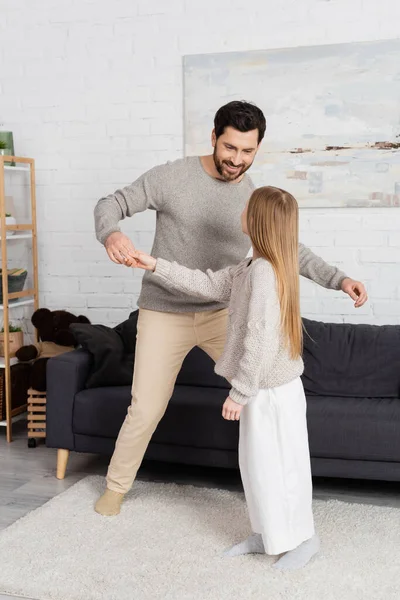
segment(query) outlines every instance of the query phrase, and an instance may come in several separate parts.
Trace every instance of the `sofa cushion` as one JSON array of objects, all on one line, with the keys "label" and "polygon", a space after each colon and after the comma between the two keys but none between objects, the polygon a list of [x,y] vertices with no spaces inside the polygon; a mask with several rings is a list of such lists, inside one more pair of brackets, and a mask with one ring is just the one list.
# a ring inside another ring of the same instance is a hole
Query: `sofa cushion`
[{"label": "sofa cushion", "polygon": [[312,457],[351,460],[400,462],[400,402],[394,398],[356,398],[324,396],[307,396],[307,415],[310,451]]},{"label": "sofa cushion", "polygon": [[116,386],[114,387],[103,387],[84,390],[75,395],[72,427],[74,434],[82,434],[95,436],[116,438],[127,413],[127,410],[131,402],[131,386]]},{"label": "sofa cushion", "polygon": [[176,384],[179,385],[217,388],[230,389],[230,386],[226,379],[218,375],[214,371],[215,363],[204,351],[197,347],[194,347],[189,353],[184,361],[182,368],[177,378]]},{"label": "sofa cushion", "polygon": [[176,386],[174,393],[166,412],[152,438],[153,442],[163,444],[172,444],[191,447],[238,451],[239,422],[226,421],[222,416],[222,407],[227,395],[226,390],[219,388],[204,388],[188,386]]},{"label": "sofa cushion", "polygon": [[[390,398],[355,398],[307,396],[307,418],[311,457],[354,460],[389,461],[400,461],[400,402]],[[236,451],[238,446],[238,423],[226,421],[221,416],[222,405],[226,397],[224,389],[197,388],[177,385],[168,407],[152,438],[155,443],[182,446]],[[75,396],[73,422],[73,434],[116,439],[130,403],[130,387],[115,387],[84,390]]]},{"label": "sofa cushion", "polygon": [[[237,450],[238,440],[238,422],[228,422],[222,418],[222,406],[227,396],[226,391],[220,388],[206,388],[187,386],[176,386],[167,410],[152,438],[154,442],[159,443],[206,448]],[[73,418],[73,433],[99,437],[117,438],[121,426],[124,420],[131,400],[130,387],[120,387],[115,387],[92,389],[80,392],[75,396]]]},{"label": "sofa cushion", "polygon": [[306,330],[304,337],[304,356],[305,370],[302,380],[307,393],[323,396],[356,397],[361,398],[370,397],[381,398],[386,397],[398,398],[400,389],[400,326],[394,325],[383,326],[343,324],[331,324],[303,319]]}]

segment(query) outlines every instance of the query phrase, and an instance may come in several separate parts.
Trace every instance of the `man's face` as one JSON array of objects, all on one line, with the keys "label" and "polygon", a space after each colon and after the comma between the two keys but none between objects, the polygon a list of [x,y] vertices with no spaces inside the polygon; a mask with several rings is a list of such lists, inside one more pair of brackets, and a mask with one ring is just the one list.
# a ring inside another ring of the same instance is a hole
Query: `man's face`
[{"label": "man's face", "polygon": [[244,174],[251,166],[253,162],[259,146],[258,141],[258,131],[257,129],[246,132],[241,132],[231,127],[227,127],[222,135],[217,140],[214,130],[212,134],[212,143],[214,150],[213,154],[215,166],[221,178],[228,182],[236,180]]}]

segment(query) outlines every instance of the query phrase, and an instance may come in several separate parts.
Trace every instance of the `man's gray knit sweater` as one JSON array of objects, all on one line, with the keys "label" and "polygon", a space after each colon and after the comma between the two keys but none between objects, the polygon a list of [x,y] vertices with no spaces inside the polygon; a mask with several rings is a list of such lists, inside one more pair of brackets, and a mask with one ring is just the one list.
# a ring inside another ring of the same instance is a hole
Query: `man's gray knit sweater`
[{"label": "man's gray knit sweater", "polygon": [[[157,214],[155,238],[151,253],[156,258],[161,257],[169,261],[178,263],[192,269],[217,271],[228,266],[237,264],[246,257],[250,248],[249,238],[241,232],[240,216],[254,188],[252,182],[247,173],[239,183],[228,183],[209,176],[204,170],[199,157],[189,157],[155,167],[127,187],[99,200],[95,209],[95,225],[97,238],[103,245],[110,234],[120,230],[118,224],[121,220],[148,209],[156,210]],[[224,308],[228,303],[194,298],[189,295],[171,290],[160,278],[151,277],[147,272],[143,278],[142,290],[138,302],[140,308],[168,312],[196,312]],[[342,280],[347,276],[336,268],[327,264],[304,246],[299,246],[300,274],[327,288],[340,289]]]}]

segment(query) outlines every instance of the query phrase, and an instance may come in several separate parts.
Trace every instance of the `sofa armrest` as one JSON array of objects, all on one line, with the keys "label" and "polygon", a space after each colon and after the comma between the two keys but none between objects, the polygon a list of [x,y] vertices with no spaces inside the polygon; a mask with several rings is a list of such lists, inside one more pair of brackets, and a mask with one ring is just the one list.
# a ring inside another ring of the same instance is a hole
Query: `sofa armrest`
[{"label": "sofa armrest", "polygon": [[92,361],[91,353],[78,349],[50,359],[47,363],[47,382],[46,435],[46,446],[55,448],[74,449],[74,436],[72,427],[74,400],[77,393],[85,388],[85,384],[89,374]]}]

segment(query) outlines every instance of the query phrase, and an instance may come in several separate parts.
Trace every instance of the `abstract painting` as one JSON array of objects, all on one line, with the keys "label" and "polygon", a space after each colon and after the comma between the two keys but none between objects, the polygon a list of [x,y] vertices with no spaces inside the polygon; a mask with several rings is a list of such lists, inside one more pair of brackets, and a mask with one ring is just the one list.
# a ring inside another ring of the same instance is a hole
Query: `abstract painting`
[{"label": "abstract painting", "polygon": [[267,119],[266,135],[251,172],[255,185],[273,185],[289,190],[303,207],[383,207],[400,206],[400,40],[382,41],[189,56],[184,56],[184,113],[185,155],[210,154],[210,136],[215,112],[222,105],[232,100],[251,100],[262,109]]}]

